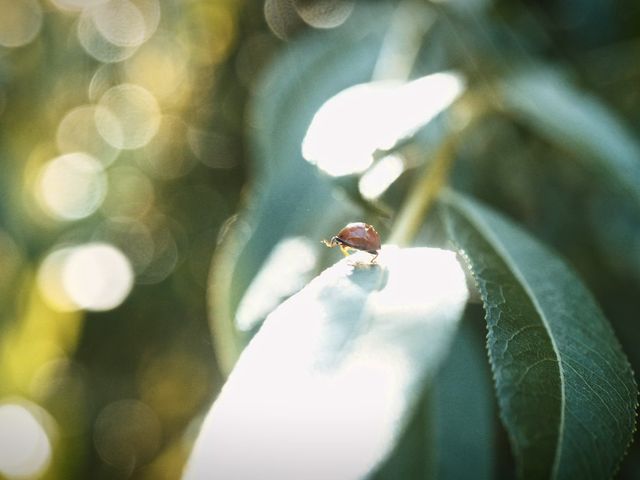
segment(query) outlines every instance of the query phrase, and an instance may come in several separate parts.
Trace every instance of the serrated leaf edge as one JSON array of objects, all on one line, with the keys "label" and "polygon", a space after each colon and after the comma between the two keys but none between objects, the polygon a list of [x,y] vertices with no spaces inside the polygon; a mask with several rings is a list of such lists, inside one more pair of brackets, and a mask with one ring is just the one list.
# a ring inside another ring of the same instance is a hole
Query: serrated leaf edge
[{"label": "serrated leaf edge", "polygon": [[[539,304],[523,280],[520,270],[514,266],[512,258],[500,245],[493,235],[479,224],[462,209],[456,209],[459,214],[465,217],[478,230],[512,270],[512,272],[529,298],[542,320],[556,355],[561,381],[561,418],[559,430],[559,434],[563,429],[565,414],[565,384],[563,368],[555,341],[549,333],[549,326],[544,316],[540,314]],[[616,464],[612,469],[609,478],[613,479],[620,468],[622,461],[626,456],[637,431],[638,408],[639,404],[639,393],[634,371],[626,355],[624,355],[625,363],[631,374],[632,385],[635,390],[634,419],[631,432],[625,447]],[[488,316],[486,306],[487,300],[484,296],[479,284],[475,270],[467,253],[450,235],[449,240],[454,246],[460,257],[463,258],[473,279],[479,294],[482,299],[485,312],[485,321]],[[557,470],[562,449],[561,438],[559,438],[552,470],[552,478],[557,478]],[[487,333],[485,346],[491,368],[494,385],[497,385],[495,366],[489,354],[489,327],[486,323]],[[458,203],[455,192],[447,192],[444,196],[447,204]],[[606,327],[610,330],[618,348],[624,352],[612,326],[606,320]],[[567,270],[572,271],[561,256],[552,252]],[[501,420],[506,429],[505,420],[500,412]],[[542,245],[546,250],[551,251],[546,245]],[[508,436],[513,438],[507,429]],[[513,450],[514,442],[510,442]]]}]

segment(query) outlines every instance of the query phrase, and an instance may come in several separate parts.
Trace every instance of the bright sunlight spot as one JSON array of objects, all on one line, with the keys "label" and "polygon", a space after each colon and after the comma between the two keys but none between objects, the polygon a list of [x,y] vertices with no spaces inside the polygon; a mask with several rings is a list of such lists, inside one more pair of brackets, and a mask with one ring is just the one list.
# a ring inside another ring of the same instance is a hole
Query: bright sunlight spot
[{"label": "bright sunlight spot", "polygon": [[391,81],[365,83],[348,88],[325,102],[315,115],[303,141],[302,150],[303,157],[334,177],[362,172],[372,164],[374,153],[378,150],[389,150],[401,139],[411,134],[424,125],[449,106],[463,92],[464,82],[460,75],[453,73],[437,73],[406,83]]},{"label": "bright sunlight spot", "polygon": [[121,304],[129,293],[133,285],[134,275],[130,261],[118,248],[106,243],[91,243],[83,245],[61,248],[49,253],[40,266],[38,273],[38,286],[44,298],[51,307],[59,311],[69,311],[81,309],[100,311],[110,310]]},{"label": "bright sunlight spot", "polygon": [[81,309],[100,311],[110,310],[120,305],[128,295],[133,285],[133,270],[128,259],[120,250],[108,244],[94,243],[75,247],[66,260],[62,272],[62,283],[69,298]]},{"label": "bright sunlight spot", "polygon": [[76,152],[57,157],[45,164],[42,168],[37,186],[36,195],[45,211],[55,218],[66,220],[77,220],[91,215],[101,204],[105,197],[107,189],[107,184],[102,165],[99,161],[86,153]]},{"label": "bright sunlight spot", "polygon": [[384,193],[387,189],[402,173],[404,169],[404,163],[402,157],[392,154],[381,159],[369,170],[363,174],[359,181],[359,190],[363,197],[370,200],[374,200]]},{"label": "bright sunlight spot", "polygon": [[45,430],[37,417],[42,417],[46,414],[38,407],[28,408],[24,405],[13,403],[5,403],[0,406],[0,474],[9,478],[34,478],[40,475],[47,467],[50,461],[52,450],[50,441]]}]

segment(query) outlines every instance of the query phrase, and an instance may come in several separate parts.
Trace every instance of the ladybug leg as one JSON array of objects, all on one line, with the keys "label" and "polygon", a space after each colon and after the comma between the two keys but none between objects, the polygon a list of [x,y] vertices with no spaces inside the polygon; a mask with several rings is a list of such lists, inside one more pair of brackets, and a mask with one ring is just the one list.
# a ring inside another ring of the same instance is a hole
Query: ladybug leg
[{"label": "ladybug leg", "polygon": [[345,256],[349,256],[350,254],[346,247],[342,246],[344,245],[339,244],[339,247],[341,251],[344,255]]},{"label": "ladybug leg", "polygon": [[376,260],[379,254],[379,252],[378,251],[374,251],[372,252],[368,252],[374,255],[371,259],[370,262],[372,264],[376,263]]}]

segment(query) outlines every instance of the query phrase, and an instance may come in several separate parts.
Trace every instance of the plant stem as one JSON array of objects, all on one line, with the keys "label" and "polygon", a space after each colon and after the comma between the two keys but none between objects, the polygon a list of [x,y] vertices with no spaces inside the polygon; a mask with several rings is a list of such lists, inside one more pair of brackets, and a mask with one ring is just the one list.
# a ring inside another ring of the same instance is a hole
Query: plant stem
[{"label": "plant stem", "polygon": [[457,135],[452,135],[447,138],[436,152],[432,162],[426,166],[421,176],[411,191],[407,200],[398,215],[393,228],[389,243],[404,246],[411,244],[419,230],[427,213],[441,189],[445,184],[450,170],[453,164]]}]

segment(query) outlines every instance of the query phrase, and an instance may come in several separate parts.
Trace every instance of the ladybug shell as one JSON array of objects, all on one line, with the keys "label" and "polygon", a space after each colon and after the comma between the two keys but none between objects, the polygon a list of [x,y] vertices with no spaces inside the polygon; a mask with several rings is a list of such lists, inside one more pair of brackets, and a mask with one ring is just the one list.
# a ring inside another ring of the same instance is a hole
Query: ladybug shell
[{"label": "ladybug shell", "polygon": [[343,228],[336,236],[337,241],[349,247],[374,253],[381,248],[381,244],[379,235],[372,225],[361,222],[354,223],[350,223]]}]

